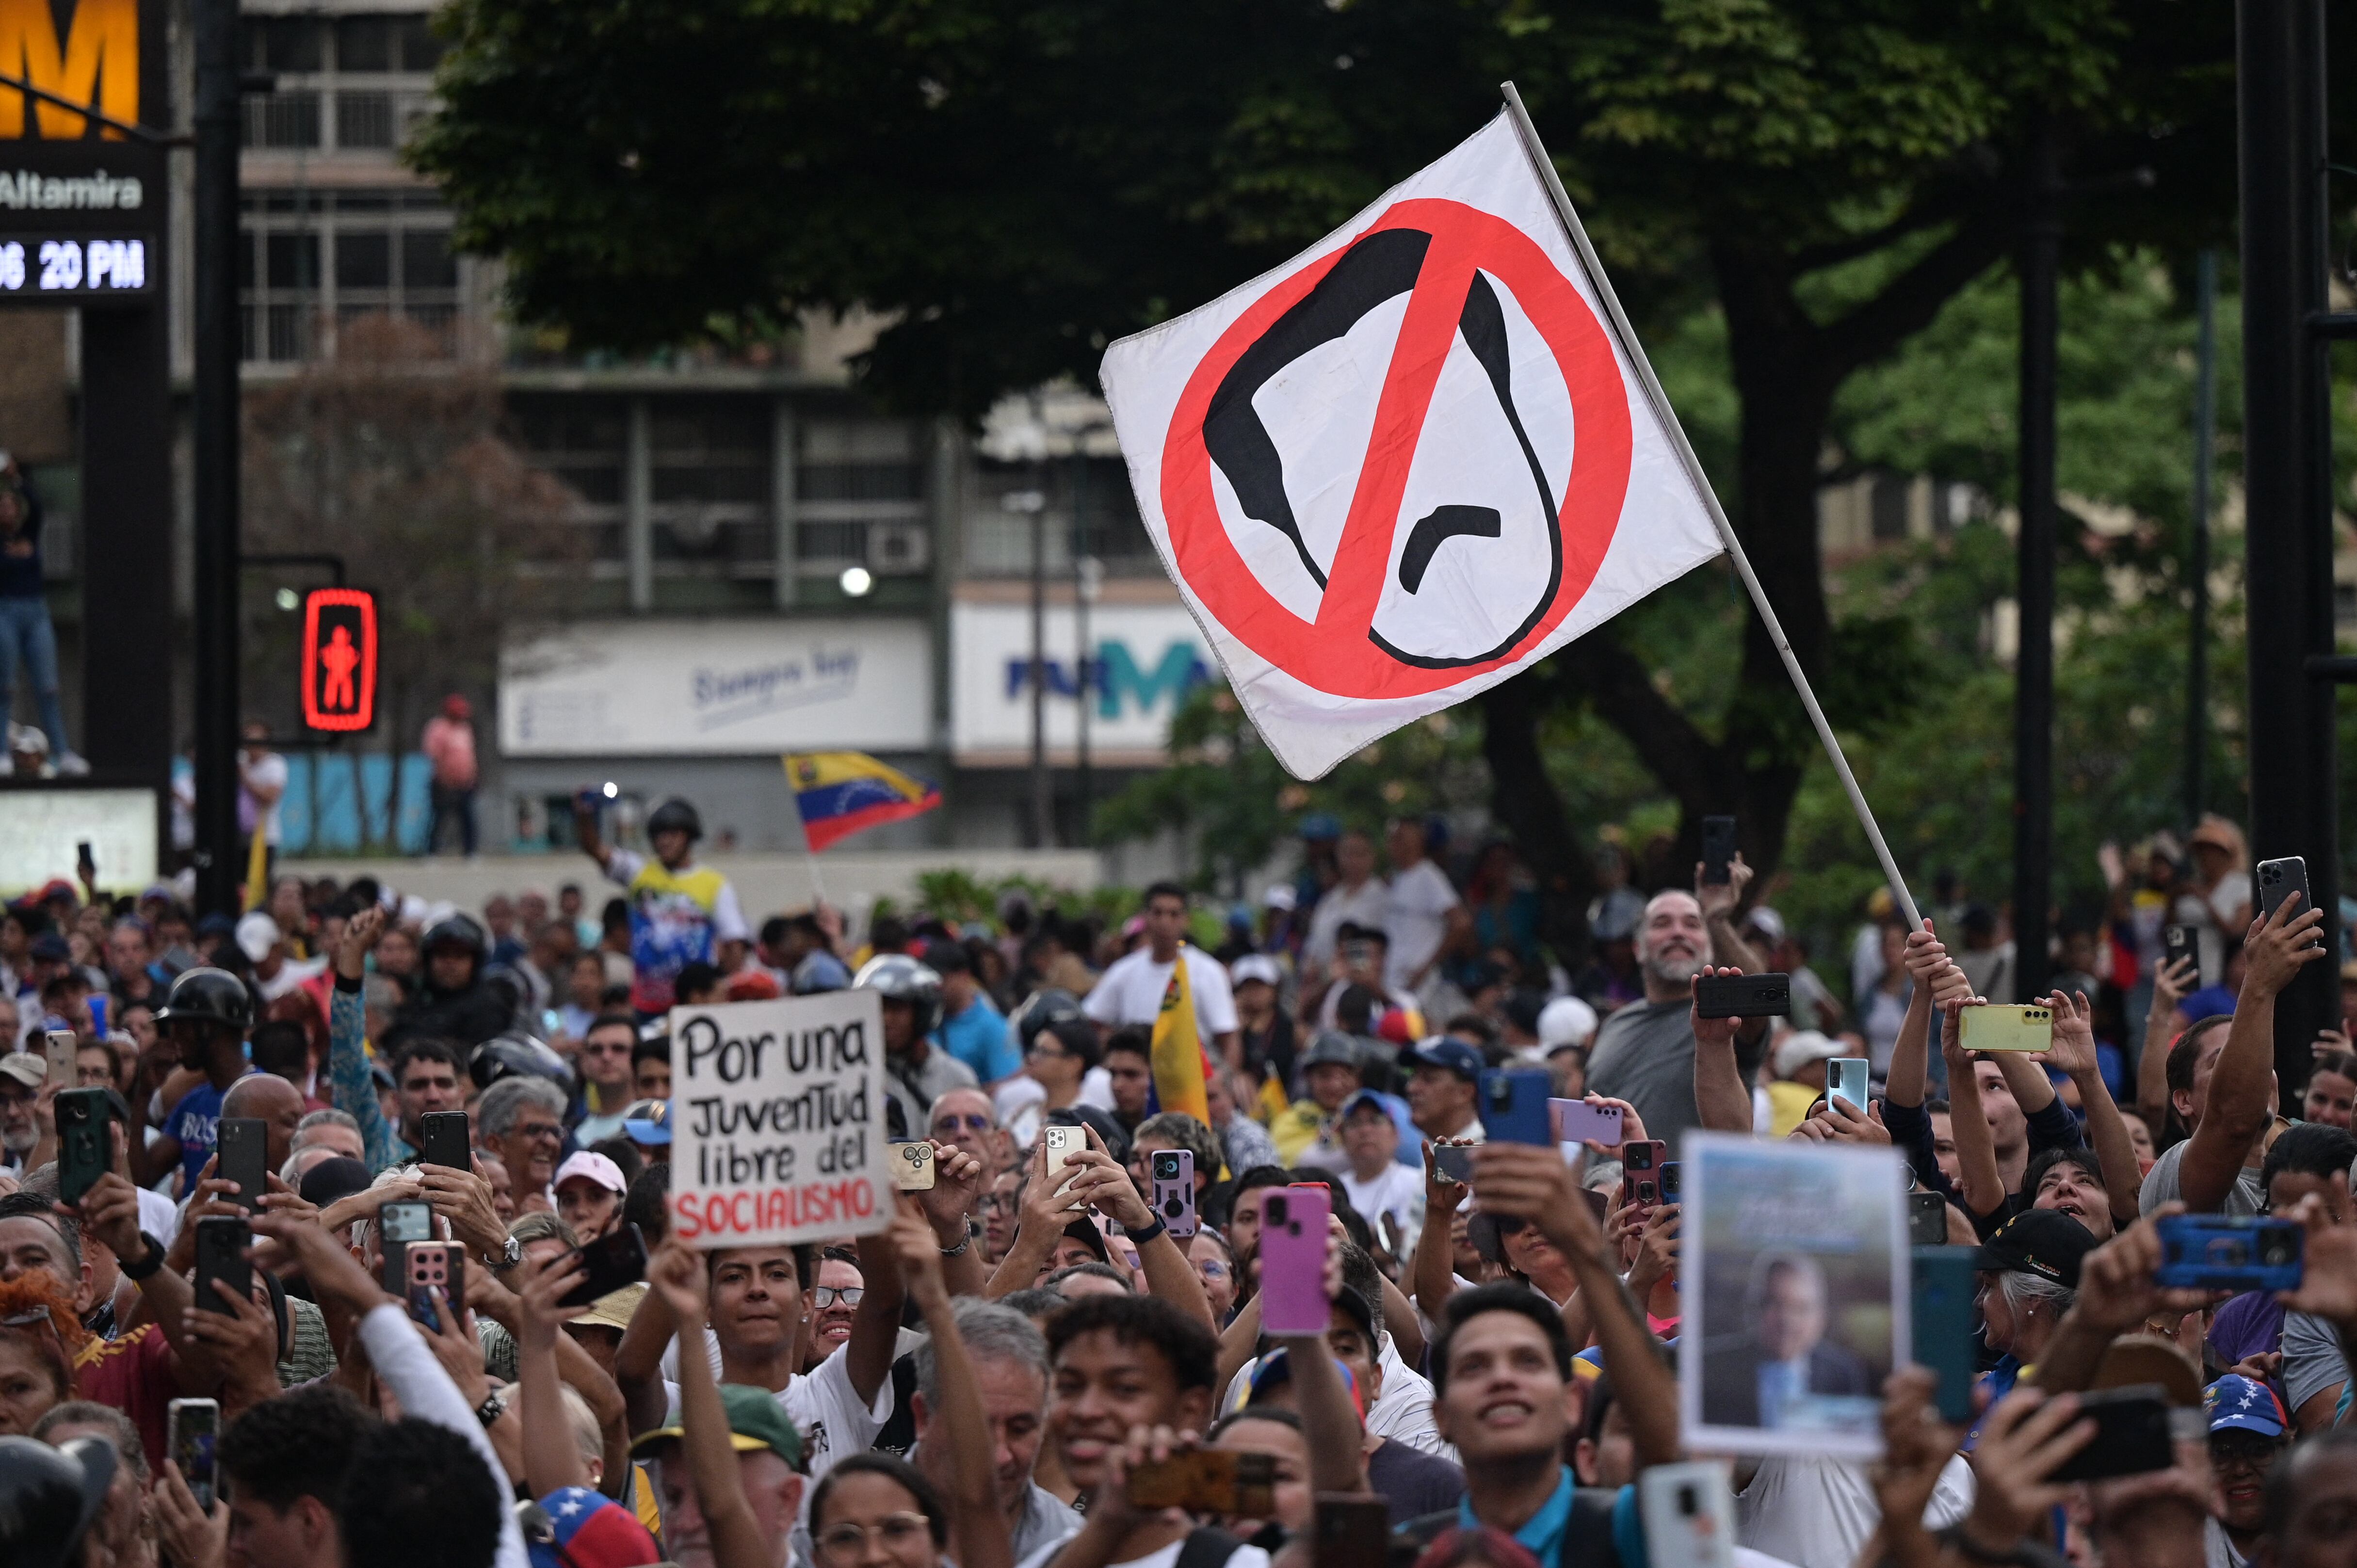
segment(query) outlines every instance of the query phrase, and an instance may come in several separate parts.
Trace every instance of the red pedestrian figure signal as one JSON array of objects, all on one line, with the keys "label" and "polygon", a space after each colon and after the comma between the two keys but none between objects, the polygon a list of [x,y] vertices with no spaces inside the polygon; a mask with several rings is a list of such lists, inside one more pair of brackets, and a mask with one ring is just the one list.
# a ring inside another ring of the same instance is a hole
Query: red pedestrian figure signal
[{"label": "red pedestrian figure signal", "polygon": [[301,691],[305,723],[308,729],[332,733],[366,731],[373,724],[378,656],[376,615],[373,596],[365,590],[334,587],[313,590],[307,597],[302,650]]}]

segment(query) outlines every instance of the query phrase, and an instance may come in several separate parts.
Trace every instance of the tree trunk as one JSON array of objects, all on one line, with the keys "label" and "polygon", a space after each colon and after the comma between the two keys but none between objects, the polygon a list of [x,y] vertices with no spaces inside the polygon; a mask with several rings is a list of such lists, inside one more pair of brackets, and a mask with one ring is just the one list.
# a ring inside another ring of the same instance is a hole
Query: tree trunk
[{"label": "tree trunk", "polygon": [[1562,799],[1547,775],[1535,730],[1548,694],[1540,689],[1550,674],[1544,669],[1527,672],[1483,693],[1483,752],[1493,781],[1513,780],[1513,784],[1493,783],[1492,815],[1507,831],[1540,886],[1539,940],[1570,966],[1588,947],[1587,911],[1595,893],[1589,851],[1569,822]]}]

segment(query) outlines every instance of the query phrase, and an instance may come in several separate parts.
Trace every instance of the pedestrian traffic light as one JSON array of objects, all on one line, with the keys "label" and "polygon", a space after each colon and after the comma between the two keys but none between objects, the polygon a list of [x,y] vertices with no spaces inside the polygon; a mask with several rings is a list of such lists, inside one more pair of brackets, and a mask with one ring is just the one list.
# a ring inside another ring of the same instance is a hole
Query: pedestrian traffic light
[{"label": "pedestrian traffic light", "polygon": [[365,590],[334,587],[311,590],[306,598],[302,650],[301,691],[305,725],[310,730],[331,733],[350,733],[369,730],[374,720],[378,657],[376,612],[373,595]]}]

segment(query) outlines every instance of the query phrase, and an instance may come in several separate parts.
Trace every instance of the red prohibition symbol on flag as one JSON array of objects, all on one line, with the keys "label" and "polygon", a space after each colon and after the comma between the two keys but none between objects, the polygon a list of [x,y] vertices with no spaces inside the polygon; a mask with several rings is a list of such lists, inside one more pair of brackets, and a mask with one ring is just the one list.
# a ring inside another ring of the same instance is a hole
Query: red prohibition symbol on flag
[{"label": "red prohibition symbol on flag", "polygon": [[[1393,699],[1435,693],[1513,663],[1538,647],[1582,599],[1611,544],[1630,485],[1632,438],[1629,392],[1609,334],[1586,299],[1543,249],[1512,222],[1456,200],[1426,198],[1398,200],[1354,241],[1275,283],[1213,342],[1180,392],[1161,455],[1160,498],[1178,573],[1222,628],[1271,665],[1318,691],[1350,699]],[[1356,454],[1285,449],[1264,413],[1271,389],[1315,384],[1316,366],[1360,327],[1405,299],[1363,445]],[[1239,548],[1238,531],[1222,517],[1223,498],[1232,512],[1285,538],[1315,596],[1312,615],[1300,592],[1281,597]],[[1347,486],[1348,508],[1330,556],[1314,546],[1292,498]],[[1427,427],[1479,417],[1499,433],[1478,455],[1424,441]],[[1430,574],[1444,545],[1498,539],[1499,548],[1442,579]],[[1560,383],[1541,387],[1513,347],[1534,332]],[[1568,427],[1549,439],[1537,405],[1568,395]]]}]

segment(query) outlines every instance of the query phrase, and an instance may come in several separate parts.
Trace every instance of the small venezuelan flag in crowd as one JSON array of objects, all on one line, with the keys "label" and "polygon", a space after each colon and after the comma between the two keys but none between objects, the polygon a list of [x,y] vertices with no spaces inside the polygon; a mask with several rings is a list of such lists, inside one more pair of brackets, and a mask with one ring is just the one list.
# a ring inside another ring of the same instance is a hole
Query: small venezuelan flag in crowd
[{"label": "small venezuelan flag in crowd", "polygon": [[857,751],[786,754],[781,760],[795,796],[809,850],[815,853],[849,835],[883,823],[909,819],[941,806],[939,788]]}]

